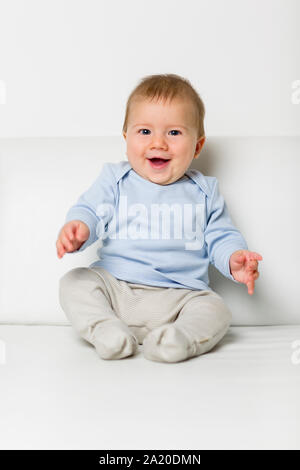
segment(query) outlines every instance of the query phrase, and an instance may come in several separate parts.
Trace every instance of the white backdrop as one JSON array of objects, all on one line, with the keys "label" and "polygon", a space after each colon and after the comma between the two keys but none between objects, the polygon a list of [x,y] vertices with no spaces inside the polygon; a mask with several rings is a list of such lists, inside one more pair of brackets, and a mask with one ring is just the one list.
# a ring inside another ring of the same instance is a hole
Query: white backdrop
[{"label": "white backdrop", "polygon": [[0,137],[81,136],[120,135],[127,96],[142,76],[155,73],[176,73],[189,79],[204,99],[207,110],[205,126],[208,135],[288,135],[300,133],[300,106],[292,103],[293,84],[300,79],[300,57],[299,32],[300,0],[156,0],[112,0],[0,0],[0,79],[6,88],[6,104],[0,106]]},{"label": "white backdrop", "polygon": [[[5,364],[0,360],[0,447],[11,449],[90,449],[175,448],[232,449],[299,449],[299,368],[291,361],[292,345],[299,340],[300,310],[299,281],[300,197],[300,0],[0,0],[0,342],[5,348]],[[170,366],[143,360],[142,356],[126,361],[103,361],[69,328],[45,326],[69,323],[59,304],[58,281],[72,267],[87,266],[95,261],[99,240],[82,252],[57,258],[55,241],[68,209],[95,179],[104,162],[125,160],[125,146],[121,133],[127,97],[141,77],[155,73],[176,73],[189,79],[203,98],[206,108],[205,127],[207,138],[199,159],[191,165],[207,175],[216,176],[234,222],[246,238],[249,248],[263,255],[253,297],[248,295],[246,286],[233,283],[211,266],[209,272],[211,287],[223,297],[233,314],[232,326],[250,324],[252,328],[231,328],[219,350],[187,364]],[[33,328],[21,324],[40,324]]]},{"label": "white backdrop", "polygon": [[[131,90],[143,76],[155,73],[176,73],[189,79],[202,96],[206,107],[205,126],[207,137],[203,152],[210,157],[210,165],[201,167],[205,175],[218,176],[236,223],[249,242],[249,249],[260,252],[264,258],[255,298],[248,297],[244,289],[221,277],[212,270],[213,285],[225,298],[234,311],[234,324],[299,323],[298,272],[299,209],[300,65],[299,34],[300,1],[296,0],[179,0],[132,0],[128,2],[99,0],[0,0],[0,206],[1,226],[0,307],[1,321],[65,321],[57,302],[56,284],[59,277],[69,268],[94,261],[95,245],[88,251],[60,261],[56,258],[55,241],[67,209],[91,183],[104,162],[125,159],[125,148],[121,133],[126,101]],[[295,100],[291,98],[299,85],[299,92]]]}]

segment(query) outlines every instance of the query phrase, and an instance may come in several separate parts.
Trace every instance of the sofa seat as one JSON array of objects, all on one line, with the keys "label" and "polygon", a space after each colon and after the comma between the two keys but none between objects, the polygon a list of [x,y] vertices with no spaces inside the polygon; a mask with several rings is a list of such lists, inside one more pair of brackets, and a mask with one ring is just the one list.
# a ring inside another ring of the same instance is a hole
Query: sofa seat
[{"label": "sofa seat", "polygon": [[1,449],[289,449],[300,448],[300,367],[297,352],[300,348],[300,325],[254,326],[232,326],[219,344],[207,354],[179,363],[169,364],[150,361],[144,358],[142,344],[135,356],[120,360],[106,361],[99,358],[94,347],[79,337],[70,325],[0,324],[0,335],[2,350],[0,401],[1,416],[0,443]]}]

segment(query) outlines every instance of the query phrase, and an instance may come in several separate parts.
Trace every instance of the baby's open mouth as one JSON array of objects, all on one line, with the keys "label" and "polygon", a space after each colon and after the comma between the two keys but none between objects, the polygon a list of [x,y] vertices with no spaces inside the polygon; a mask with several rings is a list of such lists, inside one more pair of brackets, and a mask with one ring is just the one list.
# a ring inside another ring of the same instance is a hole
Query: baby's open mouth
[{"label": "baby's open mouth", "polygon": [[166,159],[155,157],[154,158],[148,159],[150,163],[153,168],[162,168],[166,167],[170,159]]}]

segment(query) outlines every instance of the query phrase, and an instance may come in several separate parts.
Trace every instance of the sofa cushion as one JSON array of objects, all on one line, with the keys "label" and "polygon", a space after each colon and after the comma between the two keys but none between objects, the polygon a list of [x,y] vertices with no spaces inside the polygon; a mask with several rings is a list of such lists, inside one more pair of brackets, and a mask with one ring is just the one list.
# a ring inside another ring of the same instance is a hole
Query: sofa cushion
[{"label": "sofa cushion", "polygon": [[[58,302],[58,283],[63,274],[74,267],[91,265],[96,259],[96,252],[101,243],[100,239],[81,253],[68,255],[58,260],[55,244],[59,230],[64,223],[67,210],[92,183],[106,161],[115,162],[127,159],[125,145],[122,137],[68,138],[1,139],[0,144],[0,205],[1,219],[0,242],[0,322],[19,322],[66,323],[66,318]],[[199,159],[191,165],[205,174],[217,177],[233,221],[247,240],[249,249],[262,254],[263,260],[259,265],[260,276],[256,283],[254,296],[249,296],[245,285],[234,283],[220,274],[212,265],[209,269],[211,287],[223,296],[233,314],[232,325],[263,325],[300,323],[299,276],[298,270],[300,255],[297,247],[300,236],[299,217],[300,186],[298,181],[300,172],[300,137],[208,137]]]}]

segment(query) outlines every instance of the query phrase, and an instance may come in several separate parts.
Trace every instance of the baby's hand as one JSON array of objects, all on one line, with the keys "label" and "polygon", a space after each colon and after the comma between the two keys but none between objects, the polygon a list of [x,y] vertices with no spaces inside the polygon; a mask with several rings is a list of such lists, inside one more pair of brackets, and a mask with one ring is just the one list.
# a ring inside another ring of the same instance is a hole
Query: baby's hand
[{"label": "baby's hand", "polygon": [[59,258],[63,257],[65,253],[75,251],[79,249],[82,245],[89,237],[90,231],[87,225],[83,222],[79,220],[74,220],[65,224],[62,228],[59,234],[58,238],[56,242],[57,254]]},{"label": "baby's hand", "polygon": [[259,272],[257,270],[258,265],[258,261],[263,259],[261,255],[257,253],[246,250],[239,250],[231,254],[230,261],[229,260],[231,274],[235,280],[246,284],[248,289],[248,294],[252,295],[254,291],[254,284],[259,276]]}]

